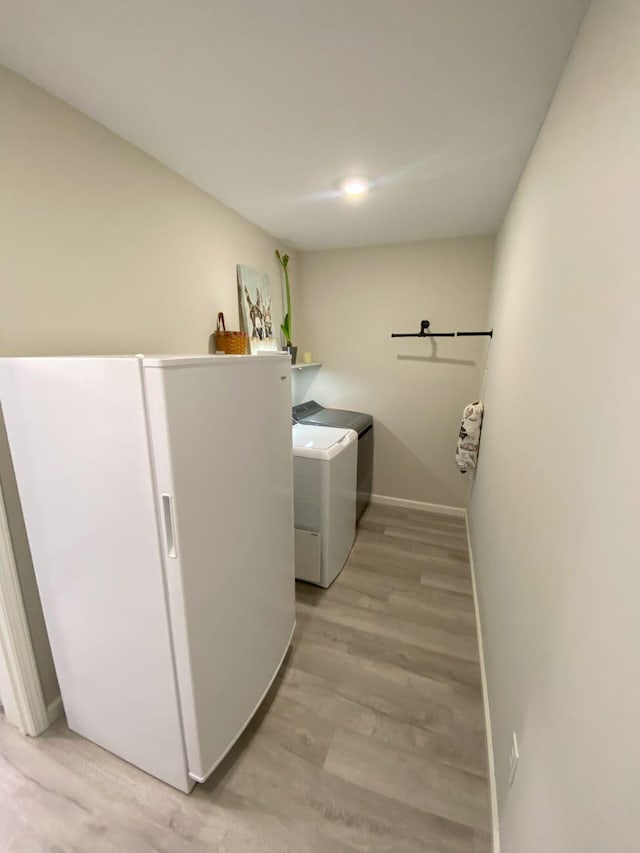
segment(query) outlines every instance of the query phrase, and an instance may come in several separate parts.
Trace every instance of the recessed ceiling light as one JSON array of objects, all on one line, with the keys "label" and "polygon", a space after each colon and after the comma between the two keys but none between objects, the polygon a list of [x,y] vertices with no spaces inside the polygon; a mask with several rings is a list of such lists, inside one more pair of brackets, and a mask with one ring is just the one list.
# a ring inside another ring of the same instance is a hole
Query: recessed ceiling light
[{"label": "recessed ceiling light", "polygon": [[351,196],[358,196],[366,193],[369,188],[369,183],[365,178],[359,177],[353,177],[346,180],[342,185],[342,189],[345,194]]}]

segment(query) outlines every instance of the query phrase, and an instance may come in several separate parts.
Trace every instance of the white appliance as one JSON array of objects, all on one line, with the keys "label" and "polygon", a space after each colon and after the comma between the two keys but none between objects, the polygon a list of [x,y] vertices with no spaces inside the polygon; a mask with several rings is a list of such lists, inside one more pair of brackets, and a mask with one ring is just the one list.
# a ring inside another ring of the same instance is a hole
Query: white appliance
[{"label": "white appliance", "polygon": [[69,726],[78,733],[184,792],[206,779],[237,739],[266,693],[287,651],[295,624],[291,437],[290,359],[287,355],[264,358],[250,356],[55,358],[0,359],[0,394],[43,608]]},{"label": "white appliance", "polygon": [[343,568],[353,544],[355,536],[357,482],[357,434],[354,430],[296,424],[292,428],[294,472],[295,573],[298,578],[327,588]]}]

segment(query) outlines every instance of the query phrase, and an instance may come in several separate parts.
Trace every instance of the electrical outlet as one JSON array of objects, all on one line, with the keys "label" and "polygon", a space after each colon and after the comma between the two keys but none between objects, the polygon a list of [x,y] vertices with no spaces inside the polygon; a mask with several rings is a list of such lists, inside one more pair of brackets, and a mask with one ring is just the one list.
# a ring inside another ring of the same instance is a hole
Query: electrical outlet
[{"label": "electrical outlet", "polygon": [[519,758],[519,750],[516,732],[512,732],[512,742],[509,760],[509,783],[512,787],[514,780]]}]

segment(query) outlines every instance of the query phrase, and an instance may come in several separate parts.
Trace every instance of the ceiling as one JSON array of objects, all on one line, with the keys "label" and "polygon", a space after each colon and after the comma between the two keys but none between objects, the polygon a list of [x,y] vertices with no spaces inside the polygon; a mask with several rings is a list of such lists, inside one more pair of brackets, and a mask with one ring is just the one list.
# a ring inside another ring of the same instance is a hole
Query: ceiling
[{"label": "ceiling", "polygon": [[[497,232],[565,62],[588,0],[54,0],[2,0],[0,7],[0,62],[50,91],[120,135],[279,238],[301,249],[365,245]],[[373,185],[366,197],[349,201],[338,192],[339,183],[351,174],[368,176]]]}]

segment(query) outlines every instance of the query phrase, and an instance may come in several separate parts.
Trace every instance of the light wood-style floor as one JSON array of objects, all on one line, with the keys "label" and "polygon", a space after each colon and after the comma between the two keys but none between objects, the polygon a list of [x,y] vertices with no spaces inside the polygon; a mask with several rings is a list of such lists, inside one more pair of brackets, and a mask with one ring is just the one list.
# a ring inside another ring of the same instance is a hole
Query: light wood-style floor
[{"label": "light wood-style floor", "polygon": [[186,797],[70,732],[61,720],[38,740],[25,739],[0,718],[0,852],[15,853],[115,851],[119,853],[213,853],[388,851],[489,853],[489,794],[485,762],[485,737],[473,603],[464,525],[459,519],[376,506],[366,512],[347,566],[329,591],[298,583],[298,621],[293,648],[261,709],[214,777]]}]

